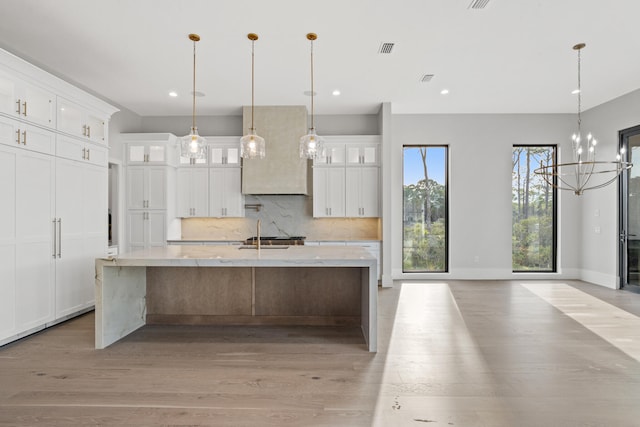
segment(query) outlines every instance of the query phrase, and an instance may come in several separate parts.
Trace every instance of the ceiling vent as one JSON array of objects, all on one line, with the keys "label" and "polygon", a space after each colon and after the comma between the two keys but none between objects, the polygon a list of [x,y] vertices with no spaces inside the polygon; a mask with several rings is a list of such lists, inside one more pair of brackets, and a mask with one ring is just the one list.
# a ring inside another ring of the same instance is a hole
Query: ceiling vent
[{"label": "ceiling vent", "polygon": [[395,43],[386,42],[382,42],[384,43],[381,43],[378,53],[383,54],[391,54]]},{"label": "ceiling vent", "polygon": [[471,4],[469,5],[469,9],[483,9],[486,7],[490,0],[472,0]]},{"label": "ceiling vent", "polygon": [[434,75],[435,74],[425,74],[421,77],[420,81],[423,83],[427,83],[431,81],[433,79]]}]

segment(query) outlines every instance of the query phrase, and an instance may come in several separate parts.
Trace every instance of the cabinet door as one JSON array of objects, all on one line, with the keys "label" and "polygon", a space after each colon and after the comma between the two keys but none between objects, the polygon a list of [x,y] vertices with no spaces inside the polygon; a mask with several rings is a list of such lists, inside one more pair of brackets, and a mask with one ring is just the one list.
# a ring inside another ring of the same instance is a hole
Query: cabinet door
[{"label": "cabinet door", "polygon": [[48,91],[29,84],[24,84],[19,94],[21,103],[21,116],[31,122],[49,127],[54,127],[54,105],[55,95]]},{"label": "cabinet door", "polygon": [[147,247],[159,247],[166,246],[166,213],[163,211],[148,211],[147,214],[146,224],[147,232]]},{"label": "cabinet door", "polygon": [[55,154],[55,134],[50,131],[34,126],[23,124],[19,126],[20,133],[21,147],[30,150],[46,154]]},{"label": "cabinet door", "polygon": [[345,214],[345,169],[340,167],[325,167],[323,168],[314,168],[314,199],[313,203],[314,217],[343,217]]},{"label": "cabinet door", "polygon": [[16,172],[16,283],[21,284],[16,289],[16,332],[25,331],[43,324],[53,319],[54,311],[54,252],[53,243],[54,193],[55,165],[53,157],[23,150],[19,155]]},{"label": "cabinet door", "polygon": [[127,209],[142,209],[146,207],[145,180],[145,168],[128,168],[127,173],[127,201],[128,199]]},{"label": "cabinet door", "polygon": [[100,143],[104,143],[106,136],[106,130],[105,123],[103,119],[91,113],[87,113],[85,117],[86,133],[87,138],[92,141]]},{"label": "cabinet door", "polygon": [[147,208],[152,209],[166,209],[167,198],[166,191],[167,170],[163,167],[148,167],[144,169],[146,173],[145,186],[145,191],[147,203]]},{"label": "cabinet door", "polygon": [[0,117],[0,144],[1,144],[13,147],[22,147],[18,136],[20,132],[19,127],[21,123],[12,119]]},{"label": "cabinet door", "polygon": [[129,250],[134,251],[144,249],[146,246],[146,242],[145,235],[147,234],[145,230],[146,224],[147,211],[129,211],[127,221],[127,240],[129,243]]},{"label": "cabinet door", "polygon": [[15,334],[16,326],[15,322],[16,312],[15,308],[16,284],[16,270],[15,266],[16,258],[16,169],[19,150],[0,145],[0,185],[0,225],[0,341]]},{"label": "cabinet door", "polygon": [[192,186],[191,185],[191,170],[182,168],[177,170],[177,216],[183,218],[192,216],[191,195]]},{"label": "cabinet door", "polygon": [[209,171],[205,168],[195,168],[191,170],[191,206],[193,209],[193,216],[202,217],[208,216],[209,202],[208,204],[209,188]]},{"label": "cabinet door", "polygon": [[17,117],[19,111],[16,102],[16,80],[12,77],[0,71],[0,112]]},{"label": "cabinet door", "polygon": [[225,184],[226,192],[225,213],[227,217],[244,217],[244,196],[241,191],[241,168],[230,168],[225,170]]},{"label": "cabinet door", "polygon": [[362,167],[348,167],[346,173],[346,217],[379,217],[379,167],[375,166],[368,167],[363,165]]},{"label": "cabinet door", "polygon": [[211,168],[209,172],[209,216],[214,217],[224,217],[225,199],[225,179],[224,168]]},{"label": "cabinet door", "polygon": [[84,123],[83,112],[81,107],[74,103],[59,97],[57,101],[57,129],[75,136],[86,137],[86,124]]},{"label": "cabinet door", "polygon": [[325,143],[324,150],[324,156],[320,156],[314,160],[314,165],[345,165],[345,143]]},{"label": "cabinet door", "polygon": [[57,159],[56,166],[56,216],[59,220],[58,229],[58,238],[60,239],[58,255],[56,262],[55,314],[58,319],[81,309],[85,299],[81,291],[83,263],[86,261],[84,244],[83,215],[83,206],[84,180],[83,171],[84,165],[80,162],[63,159]]}]

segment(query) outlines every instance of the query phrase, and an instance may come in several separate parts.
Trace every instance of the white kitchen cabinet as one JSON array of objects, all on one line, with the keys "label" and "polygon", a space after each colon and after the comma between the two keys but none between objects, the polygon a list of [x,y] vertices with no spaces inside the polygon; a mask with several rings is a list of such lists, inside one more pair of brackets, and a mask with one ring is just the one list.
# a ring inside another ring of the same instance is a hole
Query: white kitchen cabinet
[{"label": "white kitchen cabinet", "polygon": [[353,165],[357,164],[368,165],[374,165],[379,164],[379,144],[375,143],[355,143],[346,145],[346,151],[347,165]]},{"label": "white kitchen cabinet", "polygon": [[54,132],[13,119],[0,116],[0,144],[3,144],[46,154],[55,154],[55,144],[56,136]]},{"label": "white kitchen cabinet", "polygon": [[131,251],[140,250],[151,247],[160,247],[165,246],[167,237],[166,232],[166,228],[167,220],[166,211],[162,210],[154,211],[132,211],[128,211],[128,217],[127,221],[128,227],[128,232],[129,248]]},{"label": "white kitchen cabinet", "polygon": [[379,217],[379,166],[364,166],[362,167],[346,167],[346,201],[345,216],[350,217]]},{"label": "white kitchen cabinet", "polygon": [[314,159],[314,166],[328,165],[332,165],[336,166],[345,165],[345,144],[342,142],[326,142],[324,146],[324,155],[319,156]]},{"label": "white kitchen cabinet", "polygon": [[81,161],[75,161],[59,158],[56,162],[56,219],[58,246],[56,252],[56,318],[60,318],[89,307],[94,304],[94,289],[95,275],[94,262],[96,258],[105,256],[107,249],[107,181],[108,169]]},{"label": "white kitchen cabinet", "polygon": [[[95,278],[95,257],[105,254],[107,243],[107,170],[105,162],[108,144],[106,138],[107,123],[116,108],[0,49],[0,183],[0,307],[0,345],[49,326],[88,309],[93,302]],[[73,125],[77,107],[90,135],[84,134]],[[75,135],[87,144],[77,150],[65,143],[67,139],[76,140],[69,135]],[[69,307],[84,307],[81,311],[64,308],[65,294],[73,300],[83,300],[80,304],[68,303]],[[69,113],[58,117],[58,100],[62,100]],[[76,286],[76,279],[83,283],[82,289],[68,293],[68,286]],[[101,147],[99,151],[89,147],[93,141]],[[77,159],[83,149],[86,159]],[[100,163],[103,167],[94,166],[93,161]],[[68,164],[80,165],[71,169]],[[83,232],[76,233],[79,226]]]},{"label": "white kitchen cabinet", "polygon": [[0,71],[0,112],[15,118],[19,118],[40,125],[50,127],[54,127],[55,102],[56,98],[54,93],[38,86],[30,84],[8,73]]},{"label": "white kitchen cabinet", "polygon": [[179,138],[172,134],[168,133],[125,133],[121,135],[125,148],[125,159],[127,165],[168,165],[175,166],[178,164],[179,152]]},{"label": "white kitchen cabinet", "polygon": [[54,181],[55,161],[53,157],[21,149],[0,145],[0,196],[2,200],[0,207],[0,345],[10,338],[42,326],[54,318],[54,276],[53,219],[55,202],[53,185]]},{"label": "white kitchen cabinet", "polygon": [[151,167],[131,167],[127,168],[127,209],[167,209],[167,200],[169,173],[169,168],[163,166]]},{"label": "white kitchen cabinet", "polygon": [[237,167],[233,168],[217,167],[213,167],[209,169],[209,216],[214,217],[244,217],[244,197],[241,191],[241,168]]},{"label": "white kitchen cabinet", "polygon": [[104,167],[108,167],[108,151],[107,147],[87,142],[80,139],[58,135],[56,143],[56,153],[57,157],[69,159]]},{"label": "white kitchen cabinet", "polygon": [[177,172],[177,216],[185,218],[190,217],[204,217],[208,216],[209,204],[209,172],[207,168],[179,168]]},{"label": "white kitchen cabinet", "polygon": [[57,129],[62,132],[75,136],[85,138],[91,141],[102,143],[106,143],[107,135],[107,127],[104,120],[101,116],[78,104],[61,97],[57,97]]},{"label": "white kitchen cabinet", "polygon": [[345,171],[344,167],[314,167],[313,172],[313,216],[317,218],[330,217],[345,217]]}]

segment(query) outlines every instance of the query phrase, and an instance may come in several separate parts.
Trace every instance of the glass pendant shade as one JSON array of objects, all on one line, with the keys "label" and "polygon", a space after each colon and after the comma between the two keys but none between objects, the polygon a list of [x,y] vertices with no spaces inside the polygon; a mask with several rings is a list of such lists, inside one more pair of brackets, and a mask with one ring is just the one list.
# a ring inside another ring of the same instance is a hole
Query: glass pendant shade
[{"label": "glass pendant shade", "polygon": [[299,152],[300,158],[312,159],[324,156],[324,142],[322,138],[317,135],[314,128],[310,128],[308,133],[300,138],[299,148]]},{"label": "glass pendant shade", "polygon": [[245,159],[264,159],[266,155],[266,148],[265,139],[255,134],[255,130],[251,128],[249,133],[241,138],[241,157]]},{"label": "glass pendant shade", "polygon": [[191,133],[181,138],[181,157],[193,159],[202,159],[206,158],[205,139],[199,135],[196,127],[191,127]]}]

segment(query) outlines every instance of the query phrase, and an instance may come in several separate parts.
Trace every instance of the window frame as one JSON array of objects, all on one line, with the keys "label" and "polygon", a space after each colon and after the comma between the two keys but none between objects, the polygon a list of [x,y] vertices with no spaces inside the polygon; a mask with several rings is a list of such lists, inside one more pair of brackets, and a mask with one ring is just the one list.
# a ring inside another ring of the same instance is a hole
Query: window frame
[{"label": "window frame", "polygon": [[[449,238],[450,235],[449,230],[449,145],[445,144],[404,144],[402,147],[402,185],[401,189],[402,195],[402,213],[401,217],[402,225],[402,244],[401,246],[402,274],[436,274],[449,273],[449,249],[450,245]],[[444,246],[444,268],[441,270],[406,270],[404,264],[404,236],[405,228],[404,224],[405,212],[404,188],[405,154],[405,148],[444,148],[444,166],[445,170],[444,177],[444,220],[445,218],[444,235],[445,239]]]},{"label": "window frame", "polygon": [[[535,270],[531,269],[525,270],[517,270],[513,268],[513,242],[511,250],[512,260],[511,265],[513,273],[557,273],[558,243],[558,198],[559,192],[557,188],[557,178],[554,174],[553,179],[553,184],[551,188],[553,196],[552,211],[552,251],[551,269],[547,270]],[[512,149],[512,155],[515,148],[540,148],[544,147],[548,148],[552,148],[552,160],[553,164],[557,164],[558,148],[558,144],[513,144]],[[512,202],[512,214],[511,212],[512,221],[511,225],[512,231],[511,235],[513,240],[513,196],[514,192],[513,181],[513,165],[512,168],[512,184],[511,188]]]}]

